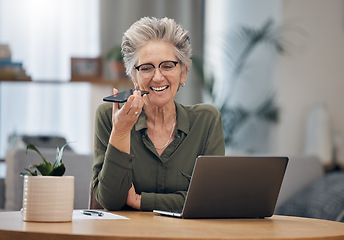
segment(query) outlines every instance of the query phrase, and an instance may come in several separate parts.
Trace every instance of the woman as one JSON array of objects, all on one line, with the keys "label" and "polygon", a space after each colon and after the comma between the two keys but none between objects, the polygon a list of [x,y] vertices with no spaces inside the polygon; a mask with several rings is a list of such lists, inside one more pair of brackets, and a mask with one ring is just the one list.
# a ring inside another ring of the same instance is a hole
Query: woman
[{"label": "woman", "polygon": [[[137,209],[148,211],[155,209],[181,209],[183,205],[195,161],[198,155],[224,155],[224,141],[221,116],[217,109],[210,105],[202,104],[191,106],[184,106],[173,101],[180,86],[185,86],[188,69],[191,64],[191,48],[188,33],[181,26],[176,24],[174,20],[166,18],[160,19],[145,17],[135,23],[124,33],[122,44],[122,51],[128,76],[130,76],[136,89],[150,92],[142,97],[139,90],[135,92],[121,108],[117,103],[105,103],[99,106],[96,115],[95,142],[95,160],[93,168],[93,186],[95,199],[107,210],[120,210],[127,206]],[[118,91],[114,89],[115,96]]]}]

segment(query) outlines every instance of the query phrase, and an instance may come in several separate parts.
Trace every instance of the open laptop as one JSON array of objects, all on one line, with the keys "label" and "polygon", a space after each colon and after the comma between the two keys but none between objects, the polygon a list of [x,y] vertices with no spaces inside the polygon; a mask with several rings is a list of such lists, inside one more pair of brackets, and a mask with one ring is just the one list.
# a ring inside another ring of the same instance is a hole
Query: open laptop
[{"label": "open laptop", "polygon": [[170,211],[154,210],[153,212],[163,215],[185,218],[261,218],[270,217],[273,215],[282,182],[288,161],[288,157],[256,157],[206,156],[199,156],[196,160],[191,180],[183,208],[181,212]]}]

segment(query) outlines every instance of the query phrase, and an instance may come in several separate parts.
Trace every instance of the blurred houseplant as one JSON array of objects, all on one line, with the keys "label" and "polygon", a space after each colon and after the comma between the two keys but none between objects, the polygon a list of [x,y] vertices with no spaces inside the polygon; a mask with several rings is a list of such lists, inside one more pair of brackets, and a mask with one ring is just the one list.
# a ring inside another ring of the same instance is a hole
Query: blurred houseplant
[{"label": "blurred houseplant", "polygon": [[116,45],[110,49],[105,56],[105,60],[107,61],[111,80],[115,80],[123,78],[126,78],[126,74],[125,67],[123,61],[123,57],[121,51],[121,47],[120,45]]},{"label": "blurred houseplant", "polygon": [[[28,168],[25,168],[26,172],[22,172],[21,175],[23,176],[27,175],[36,176],[38,175],[37,169],[41,175],[44,176],[63,176],[65,172],[66,169],[64,164],[62,161],[62,157],[64,149],[67,145],[69,143],[66,143],[61,149],[61,151],[57,146],[57,152],[55,161],[53,165],[45,159],[45,158],[37,148],[32,144],[27,144],[26,154],[28,150],[32,150],[38,153],[42,160],[42,163],[38,164],[32,165]],[[30,169],[34,169],[34,171],[32,170]]]},{"label": "blurred houseplant", "polygon": [[26,151],[31,150],[36,151],[41,158],[42,163],[33,165],[25,169],[27,171],[20,174],[24,177],[23,200],[22,216],[24,221],[47,222],[64,222],[71,221],[74,207],[74,176],[63,176],[66,169],[62,159],[63,151],[68,143],[61,148],[57,147],[56,158],[54,164],[49,163],[35,146],[31,144],[28,145]]},{"label": "blurred houseplant", "polygon": [[[261,28],[256,29],[248,27],[242,27],[233,35],[225,37],[224,41],[219,45],[225,54],[225,64],[230,67],[230,74],[225,85],[221,88],[222,92],[218,91],[214,91],[215,81],[214,73],[205,71],[202,60],[193,56],[193,64],[195,69],[198,73],[202,82],[205,93],[211,101],[220,111],[222,116],[225,140],[227,146],[240,149],[235,138],[235,133],[247,122],[249,118],[256,117],[269,123],[275,123],[278,121],[279,111],[274,98],[274,93],[267,96],[261,96],[266,99],[262,101],[262,104],[253,109],[248,109],[238,104],[232,105],[232,98],[235,93],[240,76],[246,70],[248,59],[259,45],[266,44],[275,50],[279,54],[285,53],[285,48],[280,37],[280,28],[273,28],[273,20],[268,19]],[[259,76],[255,76],[255,80],[259,82]],[[251,149],[245,149],[245,151],[255,151]],[[226,99],[222,101],[218,99]]]}]

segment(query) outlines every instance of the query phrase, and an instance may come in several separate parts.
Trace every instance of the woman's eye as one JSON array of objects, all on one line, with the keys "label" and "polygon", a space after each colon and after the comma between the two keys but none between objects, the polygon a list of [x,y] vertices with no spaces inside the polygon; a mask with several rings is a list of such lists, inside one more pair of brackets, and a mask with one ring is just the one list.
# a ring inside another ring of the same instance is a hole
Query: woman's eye
[{"label": "woman's eye", "polygon": [[162,65],[161,68],[165,70],[169,70],[173,68],[174,66],[170,64],[166,64],[168,65]]},{"label": "woman's eye", "polygon": [[139,69],[142,71],[147,72],[145,71],[150,71],[154,68],[151,66],[143,66]]}]

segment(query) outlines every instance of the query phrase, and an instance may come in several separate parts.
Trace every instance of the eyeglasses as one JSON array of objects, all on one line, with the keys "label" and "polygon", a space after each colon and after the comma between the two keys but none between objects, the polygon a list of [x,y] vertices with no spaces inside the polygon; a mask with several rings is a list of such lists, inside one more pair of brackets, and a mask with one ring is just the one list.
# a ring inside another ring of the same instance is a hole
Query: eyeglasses
[{"label": "eyeglasses", "polygon": [[[156,66],[150,63],[145,63],[134,67],[139,73],[139,75],[143,78],[151,78],[154,76],[155,72]],[[179,61],[162,61],[158,66],[159,69],[161,73],[165,76],[167,76],[175,71],[176,67],[177,64],[181,62]]]}]

